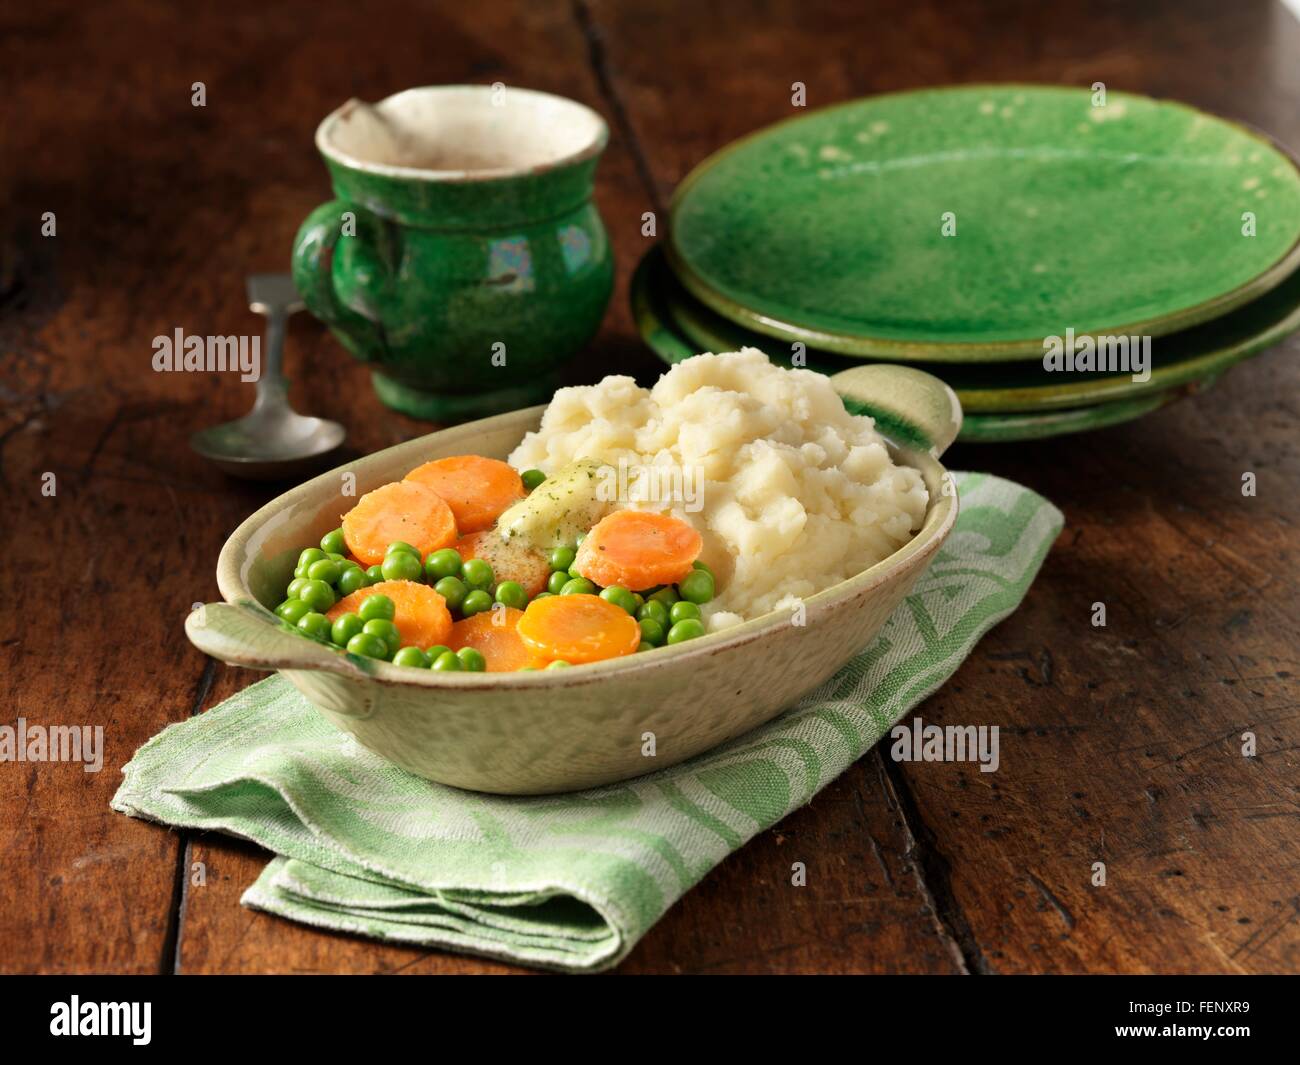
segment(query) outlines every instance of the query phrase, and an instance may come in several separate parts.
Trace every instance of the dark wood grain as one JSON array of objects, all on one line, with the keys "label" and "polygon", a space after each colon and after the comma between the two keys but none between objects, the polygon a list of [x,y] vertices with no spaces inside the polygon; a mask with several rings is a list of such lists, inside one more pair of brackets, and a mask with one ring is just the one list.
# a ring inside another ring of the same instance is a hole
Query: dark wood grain
[{"label": "dark wood grain", "polygon": [[[252,398],[248,385],[149,369],[152,337],[177,327],[205,334],[259,329],[244,305],[244,274],[284,268],[296,225],[329,191],[310,139],[318,118],[351,95],[372,99],[413,84],[498,80],[563,93],[598,107],[613,127],[597,195],[619,259],[619,285],[602,333],[568,371],[575,382],[616,370],[651,380],[658,366],[636,337],[626,306],[626,278],[649,242],[640,227],[692,165],[728,140],[790,114],[790,83],[805,82],[810,106],[913,85],[986,80],[1085,82],[1179,97],[1300,144],[1300,25],[1277,3],[948,3],[703,5],[680,2],[427,4],[389,0],[364,5],[52,3],[0,9],[0,78],[9,92],[10,120],[0,125],[0,468],[6,500],[0,575],[11,608],[0,623],[5,721],[105,725],[107,756],[98,775],[74,765],[0,765],[0,971],[511,972],[515,967],[309,930],[237,905],[268,856],[245,843],[147,826],[107,810],[123,762],[154,732],[239,690],[251,677],[208,662],[186,642],[179,624],[192,602],[217,598],[212,563],[229,530],[277,489],[238,485],[203,465],[184,444],[190,430],[237,415]],[[794,815],[726,861],[669,913],[621,967],[624,972],[1300,972],[1300,698],[1297,694],[1297,342],[1293,341],[1233,371],[1215,388],[1127,427],[1030,446],[955,447],[950,464],[1012,476],[1062,505],[1068,525],[1022,610],[991,633],[948,685],[918,710],[927,721],[1001,726],[1001,769],[992,775],[954,764],[898,765],[876,750]],[[287,360],[300,406],[347,423],[353,449],[365,453],[428,430],[379,406],[362,369],[305,316],[291,325]],[[190,106],[191,83],[206,82],[208,107]],[[58,236],[39,235],[43,211],[56,212]],[[807,887],[790,885],[792,862],[807,863]],[[1245,471],[1257,473],[1258,496],[1240,495]],[[58,495],[40,495],[44,471],[56,473]],[[1097,601],[1108,604],[1105,629],[1089,624]],[[1257,735],[1257,756],[1240,754],[1245,731]],[[1106,887],[1091,885],[1096,861],[1106,863]]]}]

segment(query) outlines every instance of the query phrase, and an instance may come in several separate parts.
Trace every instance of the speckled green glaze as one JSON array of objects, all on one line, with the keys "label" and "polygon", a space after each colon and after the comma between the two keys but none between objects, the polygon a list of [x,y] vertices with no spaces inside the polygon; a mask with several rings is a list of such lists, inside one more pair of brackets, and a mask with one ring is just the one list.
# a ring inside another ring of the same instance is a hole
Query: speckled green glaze
[{"label": "speckled green glaze", "polygon": [[1185,390],[1175,389],[1135,399],[1096,404],[1081,408],[1022,414],[988,414],[971,416],[965,419],[960,437],[964,443],[1025,441],[1098,430],[1134,420],[1163,407],[1185,395],[1211,387],[1218,377],[1211,376]]},{"label": "speckled green glaze", "polygon": [[[1129,375],[1097,372],[1050,373],[1037,364],[1022,361],[996,364],[926,363],[926,368],[952,386],[968,416],[989,413],[1033,413],[1135,399],[1182,387],[1218,374],[1277,343],[1300,328],[1300,275],[1298,271],[1263,296],[1225,315],[1178,333],[1152,339],[1152,374],[1147,382],[1133,381]],[[725,351],[755,346],[783,365],[790,365],[792,344],[745,329],[716,314],[685,291],[668,270],[657,248],[648,253],[632,279],[633,300],[644,305],[638,317],[644,331],[646,320],[659,314],[690,351]],[[830,375],[862,363],[858,360],[807,348],[804,365]],[[681,351],[673,342],[657,344],[647,335],[650,346]]]},{"label": "speckled green glaze", "polygon": [[[453,421],[538,402],[554,390],[557,369],[595,334],[613,289],[613,260],[606,230],[591,199],[594,173],[607,136],[603,121],[589,111],[600,133],[587,149],[559,162],[506,172],[445,171],[414,167],[368,166],[329,150],[325,125],[346,115],[355,102],[326,119],[317,137],[337,198],[313,210],[300,229],[293,248],[293,276],[308,307],[355,357],[374,366],[373,383],[383,403],[414,416],[439,421]],[[489,87],[446,87],[412,92],[490,92]],[[344,221],[355,216],[355,235],[344,234]]]},{"label": "speckled green glaze", "polygon": [[[1151,394],[1063,409],[1042,409],[1009,413],[972,413],[964,411],[957,438],[960,442],[1009,442],[1043,438],[1100,429],[1138,418],[1185,396],[1206,390],[1214,384],[1223,371],[1223,366],[1201,365],[1198,376],[1178,380]],[[664,309],[659,288],[647,282],[647,271],[653,264],[650,256],[645,257],[634,276],[630,293],[633,316],[643,340],[666,363],[673,364],[705,350],[732,350],[744,344],[731,342],[715,347],[698,345],[675,328]],[[867,369],[908,368],[891,364],[868,364],[809,352],[805,366],[832,376],[857,367]],[[753,345],[769,352],[769,358],[789,364],[789,349],[784,347],[781,359],[761,339]],[[1300,327],[1300,315],[1293,313],[1288,318],[1288,332]],[[887,413],[881,420],[882,430],[889,431],[892,420]],[[962,389],[954,390],[963,407],[967,406]],[[1235,357],[1224,366],[1240,360]],[[906,430],[899,437],[908,438]]]},{"label": "speckled green glaze", "polygon": [[[341,496],[338,469],[288,491],[244,521],[224,545],[217,563],[217,582],[225,601],[189,613],[185,631],[195,646],[228,663],[256,669],[278,669],[333,723],[366,747],[411,772],[445,784],[494,793],[529,794],[575,790],[618,781],[678,763],[768,721],[837,672],[849,658],[870,643],[939,551],[955,522],[959,505],[947,474],[931,451],[895,448],[894,460],[919,470],[931,497],[922,525],[914,538],[879,564],[806,600],[806,623],[792,626],[785,611],[774,612],[716,633],[646,653],[558,670],[506,673],[436,673],[343,654],[281,629],[270,609],[280,598],[302,544],[316,543],[356,498]],[[438,432],[359,459],[345,468],[355,476],[358,496],[397,478],[425,460],[470,452],[503,459],[540,420],[542,408],[536,407]],[[910,399],[897,379],[889,391],[931,441],[940,441],[950,423],[929,424],[929,412],[945,411],[930,401],[941,383],[913,377],[924,395]],[[642,754],[645,732],[661,737],[652,766]]]},{"label": "speckled green glaze", "polygon": [[[684,180],[674,197],[668,255],[685,286],[720,314],[762,333],[840,353],[950,362],[1041,358],[1044,335],[1165,334],[1224,313],[1279,284],[1300,262],[1300,173],[1291,159],[1261,135],[1180,104],[1111,91],[1099,107],[1088,90],[1014,85],[923,90],[864,99],[794,118],[732,144],[705,161]],[[1246,212],[1254,216],[1255,236],[1242,235]],[[955,236],[942,232],[946,213],[951,213]]]}]

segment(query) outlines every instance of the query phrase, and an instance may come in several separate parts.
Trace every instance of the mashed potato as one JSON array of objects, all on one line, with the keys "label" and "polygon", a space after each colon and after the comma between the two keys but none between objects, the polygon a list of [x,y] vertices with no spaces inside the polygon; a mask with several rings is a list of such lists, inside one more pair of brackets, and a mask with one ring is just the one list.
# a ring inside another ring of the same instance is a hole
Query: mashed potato
[{"label": "mashed potato", "polygon": [[[807,370],[789,370],[773,365],[759,350],[748,348],[736,353],[699,355],[673,366],[648,392],[626,376],[609,376],[596,385],[557,390],[538,431],[527,435],[508,460],[518,469],[539,468],[549,475],[577,459],[590,458],[628,470],[628,484],[642,484],[642,492],[623,492],[614,506],[666,511],[694,525],[704,537],[703,559],[718,576],[718,595],[703,611],[712,631],[793,604],[881,561],[911,539],[925,515],[929,497],[919,471],[894,464],[870,418],[848,414],[826,376]],[[665,490],[643,499],[657,485]]]}]

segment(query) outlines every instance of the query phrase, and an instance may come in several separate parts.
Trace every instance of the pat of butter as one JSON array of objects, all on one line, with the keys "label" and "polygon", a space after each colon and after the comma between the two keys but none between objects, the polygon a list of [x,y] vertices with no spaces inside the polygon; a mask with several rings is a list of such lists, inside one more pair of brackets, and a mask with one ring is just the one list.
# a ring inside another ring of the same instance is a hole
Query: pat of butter
[{"label": "pat of butter", "polygon": [[614,471],[595,459],[579,459],[567,465],[544,481],[527,496],[504,511],[498,519],[497,530],[506,541],[522,540],[535,550],[545,552],[557,546],[573,546],[579,534],[587,532],[614,508],[614,502],[602,488]]}]

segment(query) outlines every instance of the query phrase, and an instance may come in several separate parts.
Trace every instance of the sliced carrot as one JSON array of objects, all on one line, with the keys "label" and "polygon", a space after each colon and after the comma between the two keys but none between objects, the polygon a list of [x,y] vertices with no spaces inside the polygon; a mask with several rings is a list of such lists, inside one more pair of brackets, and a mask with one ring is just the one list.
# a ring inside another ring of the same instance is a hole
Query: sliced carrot
[{"label": "sliced carrot", "polygon": [[326,615],[332,622],[345,613],[356,612],[363,601],[373,595],[383,594],[392,599],[395,607],[394,623],[398,628],[403,646],[417,646],[422,649],[441,644],[446,644],[454,626],[444,598],[431,587],[414,581],[399,580],[381,582],[361,589],[337,601]]},{"label": "sliced carrot", "polygon": [[702,548],[702,537],[691,525],[671,515],[655,512],[620,510],[606,516],[590,530],[578,551],[574,568],[583,576],[601,586],[620,585],[634,591],[678,582],[689,573]]},{"label": "sliced carrot", "polygon": [[451,508],[437,493],[427,486],[407,481],[387,484],[363,496],[341,521],[345,540],[352,555],[368,566],[383,563],[388,544],[403,540],[416,548],[423,554],[452,545],[457,537],[457,527]]},{"label": "sliced carrot", "polygon": [[494,608],[453,623],[447,646],[454,650],[470,646],[484,655],[487,672],[502,672],[515,671],[535,663],[535,657],[519,636],[516,627],[524,613],[515,608]]},{"label": "sliced carrot", "polygon": [[409,472],[405,479],[432,489],[451,506],[460,533],[473,533],[490,527],[504,510],[526,494],[520,475],[505,462],[473,455],[464,455],[435,460],[424,464]]},{"label": "sliced carrot", "polygon": [[475,558],[483,560],[491,564],[496,581],[515,581],[522,585],[530,598],[544,590],[550,574],[550,569],[547,559],[531,549],[521,539],[503,540],[495,529],[489,529],[461,537],[454,546],[464,560]]},{"label": "sliced carrot", "polygon": [[595,595],[572,594],[551,596],[531,601],[516,627],[519,638],[535,656],[551,660],[562,660],[575,664],[597,661],[634,653],[641,641],[641,630],[636,620],[622,608]]}]

